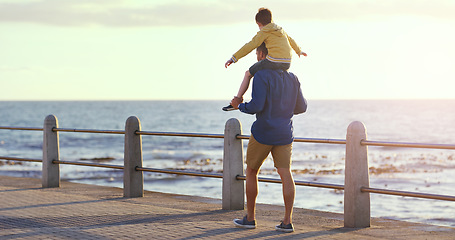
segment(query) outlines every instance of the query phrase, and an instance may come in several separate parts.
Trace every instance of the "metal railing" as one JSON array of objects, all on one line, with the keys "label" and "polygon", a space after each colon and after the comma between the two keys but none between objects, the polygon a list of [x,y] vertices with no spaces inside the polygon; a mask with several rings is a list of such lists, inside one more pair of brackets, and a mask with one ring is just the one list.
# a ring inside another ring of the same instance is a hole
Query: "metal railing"
[{"label": "metal railing", "polygon": [[392,147],[413,148],[419,148],[434,149],[455,150],[455,145],[445,144],[438,144],[418,143],[411,143],[395,142],[375,141],[361,140],[360,143],[361,145],[370,146],[377,146]]},{"label": "metal railing", "polygon": [[[223,134],[188,133],[180,132],[167,132],[145,131],[136,131],[136,134],[140,135],[157,136],[191,137],[202,138],[216,138],[220,139],[225,137]],[[218,174],[199,172],[195,172],[180,170],[175,170],[152,168],[137,167],[136,171],[152,172],[169,174],[193,176],[217,178],[222,178],[222,174]],[[125,131],[117,130],[106,130],[84,129],[60,128],[53,128],[52,131],[57,132],[91,133],[114,134],[125,134]],[[95,167],[117,169],[123,170],[124,166],[116,165],[90,163],[73,161],[53,160],[52,164],[60,164]],[[293,142],[315,143],[338,144],[346,144],[346,140],[334,139],[310,138],[295,138]],[[341,185],[313,182],[295,180],[295,185],[343,190],[345,186]],[[5,157],[0,156],[0,160],[28,161],[31,162],[42,162],[42,159],[29,159]],[[13,130],[30,130],[43,131],[43,128],[6,127],[0,126],[0,129]],[[258,181],[262,182],[277,183],[281,183],[280,179],[258,177]],[[244,139],[248,140],[251,136],[247,135],[237,135],[236,139]],[[237,175],[236,180],[245,180],[247,176]]]},{"label": "metal railing", "polygon": [[[58,187],[60,179],[58,166],[62,164],[119,169],[124,171],[124,197],[140,197],[143,193],[143,172],[151,172],[202,177],[223,178],[223,209],[244,209],[244,187],[243,182],[246,178],[243,173],[243,145],[242,140],[248,140],[250,136],[242,134],[239,123],[237,119],[231,119],[227,122],[224,134],[215,134],[171,132],[141,131],[138,118],[130,117],[127,121],[125,130],[106,130],[59,128],[55,116],[51,115],[45,119],[44,128],[20,127],[6,127],[0,126],[0,130],[43,131],[43,159],[35,159],[0,156],[0,160],[36,162],[43,162],[43,187]],[[455,201],[455,196],[442,195],[375,188],[369,186],[367,146],[376,146],[410,148],[420,148],[454,150],[455,145],[445,144],[412,143],[376,141],[367,140],[364,125],[359,122],[353,122],[348,128],[347,139],[299,138],[295,138],[293,142],[331,144],[341,144],[346,145],[345,185],[303,181],[296,180],[295,185],[341,190],[345,190],[345,227],[369,227],[370,207],[369,193],[392,195],[449,201]],[[162,136],[208,138],[224,139],[223,173],[212,173],[142,167],[142,136]],[[117,134],[125,135],[124,166],[116,165],[70,161],[61,160],[59,156],[58,132]],[[350,204],[357,204],[365,213],[347,212]],[[281,183],[280,179],[258,177],[258,182]],[[347,171],[355,171],[355,174],[348,175]],[[369,219],[359,221],[351,219]],[[366,174],[357,174],[362,172]]]},{"label": "metal railing", "polygon": [[61,128],[53,128],[52,131],[55,132],[66,132],[85,133],[94,133],[113,134],[125,134],[125,131],[117,130],[103,130],[85,129],[79,129]]},{"label": "metal railing", "polygon": [[34,162],[38,162],[42,163],[42,160],[40,159],[34,159],[22,158],[10,157],[0,156],[0,160],[4,160],[17,161]]},{"label": "metal railing", "polygon": [[100,164],[89,163],[83,162],[69,161],[53,160],[52,163],[55,164],[64,164],[71,165],[86,166],[97,167],[106,168],[119,169],[123,170],[125,168],[122,166],[118,165]]}]

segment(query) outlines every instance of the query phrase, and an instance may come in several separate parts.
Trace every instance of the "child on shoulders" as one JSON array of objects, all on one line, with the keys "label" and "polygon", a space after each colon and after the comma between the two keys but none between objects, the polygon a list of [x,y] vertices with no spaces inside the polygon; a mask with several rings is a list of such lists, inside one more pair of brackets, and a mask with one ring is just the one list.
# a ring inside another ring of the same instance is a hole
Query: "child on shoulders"
[{"label": "child on shoulders", "polygon": [[[264,42],[269,53],[266,58],[254,64],[246,71],[242,82],[238,92],[234,98],[237,98],[243,101],[243,94],[247,91],[251,79],[257,71],[264,69],[281,70],[287,71],[290,67],[292,55],[291,48],[300,56],[307,56],[307,54],[303,52],[294,40],[289,36],[286,33],[281,27],[272,22],[272,15],[270,10],[266,8],[260,8],[257,13],[255,19],[260,31],[255,35],[251,41],[247,43],[230,58],[225,64],[226,68],[233,63],[237,62],[241,58],[245,56],[258,47]],[[226,111],[236,110],[230,105],[222,109]]]}]

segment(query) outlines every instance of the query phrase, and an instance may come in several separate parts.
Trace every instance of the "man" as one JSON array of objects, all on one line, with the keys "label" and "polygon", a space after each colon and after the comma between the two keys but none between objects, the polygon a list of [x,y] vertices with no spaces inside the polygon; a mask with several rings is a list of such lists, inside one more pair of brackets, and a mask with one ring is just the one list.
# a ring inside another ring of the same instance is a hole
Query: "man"
[{"label": "man", "polygon": [[[248,144],[246,162],[247,162],[246,179],[247,215],[242,219],[234,219],[234,224],[239,227],[246,228],[256,228],[255,214],[256,200],[258,192],[258,173],[262,164],[270,152],[271,152],[276,167],[282,181],[283,195],[285,207],[285,212],[284,217],[281,223],[275,227],[277,231],[291,232],[294,231],[292,223],[292,215],[295,196],[295,186],[290,167],[292,150],[293,134],[292,117],[297,114],[304,113],[307,108],[307,103],[302,94],[299,81],[295,75],[286,71],[280,70],[269,70],[265,69],[257,72],[253,78],[252,99],[249,103],[241,103],[241,99],[235,98],[231,101],[231,105],[236,108],[245,113],[252,114],[256,114],[256,120],[253,124],[251,130],[251,136]],[[267,55],[260,47],[257,50],[258,60]]]}]

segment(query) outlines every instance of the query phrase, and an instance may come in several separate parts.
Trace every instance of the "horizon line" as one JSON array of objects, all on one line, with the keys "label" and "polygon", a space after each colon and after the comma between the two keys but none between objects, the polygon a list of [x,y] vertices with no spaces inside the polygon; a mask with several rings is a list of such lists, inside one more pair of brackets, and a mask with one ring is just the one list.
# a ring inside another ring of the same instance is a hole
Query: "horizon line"
[{"label": "horizon line", "polygon": [[[225,99],[0,99],[0,102],[52,102],[50,101],[59,102],[74,102],[81,101],[79,102],[90,101],[94,102],[98,101],[100,102],[107,101],[164,101],[229,101]],[[454,98],[305,98],[306,100],[329,101],[378,101],[384,100],[403,101],[412,100],[410,101],[419,100],[455,100],[455,96]]]}]

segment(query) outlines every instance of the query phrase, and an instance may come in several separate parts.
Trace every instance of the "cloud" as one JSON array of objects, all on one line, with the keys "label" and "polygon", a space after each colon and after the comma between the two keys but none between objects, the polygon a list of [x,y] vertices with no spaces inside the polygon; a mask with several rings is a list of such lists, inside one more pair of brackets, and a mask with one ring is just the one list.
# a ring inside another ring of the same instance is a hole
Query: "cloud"
[{"label": "cloud", "polygon": [[253,1],[230,0],[232,1],[217,0],[162,1],[158,4],[145,1],[141,5],[136,2],[121,0],[40,0],[38,1],[6,1],[0,2],[0,22],[33,23],[60,26],[75,26],[98,25],[110,27],[139,27],[172,26],[221,25],[242,22],[252,22],[257,9],[263,6],[269,7],[273,11],[275,16],[280,16],[280,20],[349,20],[375,16],[402,15],[414,15],[438,18],[445,18],[454,20],[455,2],[448,0],[431,1],[419,0],[375,0],[353,0],[349,1],[329,0],[286,0],[278,1],[272,0],[262,1],[260,5]]},{"label": "cloud", "polygon": [[[244,10],[238,10],[231,6],[226,8],[224,1],[185,1],[181,3],[170,2],[161,4],[137,5],[131,5],[128,1],[112,0],[99,0],[95,1],[87,0],[41,0],[43,1],[15,2],[0,3],[0,22],[34,23],[61,26],[72,26],[99,25],[113,27],[148,26],[171,26],[202,25],[217,24],[241,21],[245,19],[231,18],[235,13],[241,15]],[[251,13],[242,14],[251,18]]]}]

